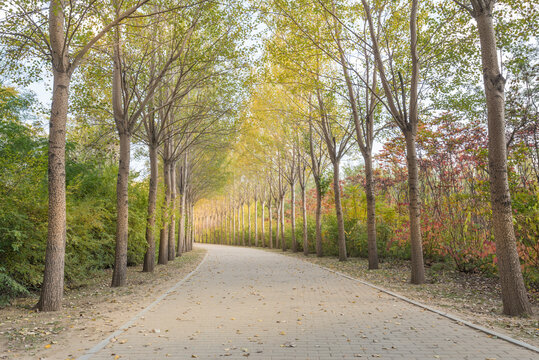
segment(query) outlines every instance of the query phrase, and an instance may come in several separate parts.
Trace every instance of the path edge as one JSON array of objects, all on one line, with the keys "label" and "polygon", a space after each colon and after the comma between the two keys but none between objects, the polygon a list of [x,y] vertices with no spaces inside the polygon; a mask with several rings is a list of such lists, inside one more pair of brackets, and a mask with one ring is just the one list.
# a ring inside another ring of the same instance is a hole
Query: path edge
[{"label": "path edge", "polygon": [[[525,348],[534,352],[539,353],[539,348],[525,342],[512,338],[508,336],[483,327],[462,319],[449,313],[447,313],[401,295],[361,279],[355,278],[349,275],[303,259],[298,259],[304,262],[320,268],[340,276],[367,286],[411,304],[424,309],[451,320],[492,336],[496,337],[518,346]],[[279,255],[286,255],[284,254],[276,254]]]},{"label": "path edge", "polygon": [[156,306],[166,297],[172,292],[178,288],[193,275],[195,274],[204,263],[208,256],[208,252],[206,252],[203,259],[197,266],[197,267],[171,287],[162,294],[155,300],[150,304],[125,323],[103,340],[85,352],[84,354],[77,358],[77,360],[89,360],[100,351],[108,344],[109,344],[111,339],[116,337],[120,335],[131,327],[135,321],[139,319],[150,310]]}]

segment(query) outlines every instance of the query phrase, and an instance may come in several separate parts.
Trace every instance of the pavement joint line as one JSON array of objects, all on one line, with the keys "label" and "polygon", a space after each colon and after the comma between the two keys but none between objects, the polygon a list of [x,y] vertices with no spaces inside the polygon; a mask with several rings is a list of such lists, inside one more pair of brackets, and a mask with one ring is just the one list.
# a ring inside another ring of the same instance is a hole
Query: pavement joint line
[{"label": "pavement joint line", "polygon": [[[343,273],[308,261],[300,258],[300,260],[335,274],[370,287],[406,302],[424,309],[451,320],[487,334],[501,339],[513,344],[535,352],[539,353],[539,348],[525,342],[512,338],[508,336],[491,330],[462,319],[453,315],[436,309],[424,304],[408,298],[399,294],[373,284],[364,280],[358,279]],[[276,253],[279,255],[287,255]]]},{"label": "pavement joint line", "polygon": [[155,300],[145,308],[138,313],[132,318],[121,326],[115,331],[106,338],[90,349],[83,355],[77,358],[77,360],[89,360],[96,354],[104,348],[108,343],[109,345],[111,339],[116,337],[120,335],[131,327],[135,321],[139,320],[146,313],[156,306],[166,297],[171,293],[176,290],[186,281],[193,275],[196,273],[206,260],[208,256],[208,252],[206,252],[205,256],[195,269],[188,274],[174,285],[163,293]]}]

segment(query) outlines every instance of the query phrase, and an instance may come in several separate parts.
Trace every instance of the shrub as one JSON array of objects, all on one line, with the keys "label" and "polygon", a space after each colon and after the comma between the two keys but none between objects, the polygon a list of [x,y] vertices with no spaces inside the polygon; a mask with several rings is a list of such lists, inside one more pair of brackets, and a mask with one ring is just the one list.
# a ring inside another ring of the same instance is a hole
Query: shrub
[{"label": "shrub", "polygon": [[3,272],[5,270],[2,268],[0,268],[0,307],[6,306],[6,305],[10,304],[10,299],[16,297],[20,297],[29,295],[29,294],[26,288],[17,282],[9,276]]}]

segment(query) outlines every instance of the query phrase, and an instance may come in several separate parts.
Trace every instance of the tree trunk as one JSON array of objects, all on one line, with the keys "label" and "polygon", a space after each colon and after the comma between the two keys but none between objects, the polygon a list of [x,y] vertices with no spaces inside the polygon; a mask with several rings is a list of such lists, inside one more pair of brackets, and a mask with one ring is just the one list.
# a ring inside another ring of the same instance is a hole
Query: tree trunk
[{"label": "tree trunk", "polygon": [[236,217],[238,228],[238,236],[234,245],[240,245],[241,237],[240,233],[241,231],[241,219],[240,212],[240,208],[238,205],[238,209],[236,211]]},{"label": "tree trunk", "polygon": [[188,206],[189,212],[189,251],[193,250],[193,213],[194,215],[193,206],[194,206],[189,200],[189,208]]},{"label": "tree trunk", "polygon": [[163,165],[164,173],[165,193],[165,197],[162,208],[163,209],[162,218],[163,222],[162,227],[160,231],[160,241],[158,259],[158,263],[164,265],[168,264],[168,248],[169,250],[168,241],[168,227],[170,200],[170,170],[168,162],[165,161]]},{"label": "tree trunk", "polygon": [[143,272],[153,272],[155,267],[155,232],[156,212],[158,181],[158,162],[157,147],[150,145],[149,147],[150,169],[150,179],[148,201],[148,212],[146,230],[147,249],[144,258]]},{"label": "tree trunk", "polygon": [[232,208],[232,219],[233,235],[233,239],[232,243],[233,245],[237,245],[236,230],[236,212],[234,208]]},{"label": "tree trunk", "polygon": [[253,245],[252,244],[251,237],[252,237],[251,230],[251,215],[250,206],[250,202],[247,203],[248,221],[248,245],[249,247]]},{"label": "tree trunk", "polygon": [[421,284],[425,282],[425,275],[423,259],[422,241],[420,223],[420,202],[418,190],[419,181],[418,176],[418,169],[416,149],[416,136],[408,130],[405,134],[408,171],[409,206],[410,228],[411,260],[412,269],[411,280],[412,284]]},{"label": "tree trunk", "polygon": [[205,243],[209,243],[209,237],[208,233],[209,231],[208,222],[208,218],[207,214],[204,218],[204,233]]},{"label": "tree trunk", "polygon": [[303,252],[305,256],[308,256],[309,252],[308,243],[308,230],[307,217],[306,196],[306,186],[305,184],[301,187],[302,209],[303,231]]},{"label": "tree trunk", "polygon": [[119,166],[117,182],[117,214],[116,237],[115,262],[111,286],[117,287],[126,285],[127,265],[128,228],[128,193],[130,162],[130,135],[128,131],[123,129],[118,129],[120,138],[120,151]]},{"label": "tree trunk", "polygon": [[338,225],[338,239],[339,257],[339,261],[346,261],[347,259],[346,241],[345,236],[344,220],[341,201],[340,184],[340,174],[339,161],[333,161],[334,174],[333,178],[334,182],[334,190],[335,206],[336,214]]},{"label": "tree trunk", "polygon": [[[215,228],[216,240],[216,244],[222,244],[221,224],[220,219],[220,215],[218,212],[215,217],[215,223],[216,221]],[[187,237],[188,235],[188,229],[187,231]]]},{"label": "tree trunk", "polygon": [[228,213],[228,208],[225,208],[224,215],[224,221],[225,237],[224,241],[225,245],[229,245],[229,241],[231,232],[230,229],[229,225],[230,225]]},{"label": "tree trunk", "polygon": [[283,196],[280,201],[280,225],[281,237],[281,241],[282,251],[286,251],[287,250],[287,246],[284,234],[284,215],[285,201],[284,196]]},{"label": "tree trunk", "polygon": [[[181,168],[180,179],[180,215],[178,230],[177,252],[176,256],[180,256],[185,250],[185,219],[187,211],[186,207],[187,205],[186,199],[187,187],[187,176],[188,156],[185,152]],[[206,231],[210,230],[207,226]],[[206,240],[208,239],[206,236]]]},{"label": "tree trunk", "polygon": [[291,209],[291,233],[292,249],[293,253],[298,252],[298,248],[297,243],[295,231],[296,227],[295,216],[295,185],[293,181],[290,186],[291,186],[291,195],[290,199]]},{"label": "tree trunk", "polygon": [[185,191],[184,191],[180,193],[181,200],[180,198],[180,216],[178,230],[177,256],[181,256],[181,255],[185,250],[184,246],[185,228],[186,206],[186,199]]},{"label": "tree trunk", "polygon": [[176,256],[175,241],[175,232],[176,222],[175,224],[176,216],[176,197],[177,193],[176,186],[176,182],[175,161],[171,161],[169,166],[170,180],[170,220],[168,234],[168,260],[170,261],[174,260]]},{"label": "tree trunk", "polygon": [[492,15],[492,9],[495,1],[488,1],[490,5],[488,9],[479,10],[480,6],[473,1],[480,40],[484,83],[487,106],[488,126],[488,149],[489,171],[493,232],[496,243],[496,250],[501,287],[503,307],[503,313],[507,315],[515,315],[532,314],[532,309],[529,302],[521,271],[520,261],[516,245],[516,239],[514,231],[511,199],[508,182],[506,144],[505,134],[504,93],[505,80],[500,72],[497,51],[496,41]]},{"label": "tree trunk", "polygon": [[280,206],[280,202],[277,202],[276,207],[276,229],[275,244],[275,248],[280,248]]},{"label": "tree trunk", "polygon": [[258,200],[259,199],[255,198],[254,209],[255,207],[254,227],[255,245],[255,247],[258,247],[259,243],[258,234]]},{"label": "tree trunk", "polygon": [[369,153],[364,154],[365,167],[366,183],[365,189],[367,206],[367,232],[368,254],[368,268],[371,270],[379,268],[379,263],[377,251],[376,229],[375,206],[375,200],[373,176],[372,161],[372,155]]},{"label": "tree trunk", "polygon": [[64,271],[66,235],[66,197],[65,160],[66,126],[68,107],[68,91],[70,83],[70,78],[67,73],[67,59],[61,59],[62,50],[57,42],[63,40],[63,10],[52,11],[53,5],[51,0],[50,25],[51,44],[53,52],[53,65],[54,81],[49,133],[48,168],[48,189],[49,193],[48,212],[48,224],[47,243],[45,255],[45,266],[40,298],[36,307],[41,311],[57,311],[61,309],[64,284]]},{"label": "tree trunk", "polygon": [[268,245],[271,250],[273,247],[273,237],[272,218],[272,203],[270,199],[268,202],[268,212],[269,230],[269,241]]},{"label": "tree trunk", "polygon": [[262,201],[261,204],[261,212],[262,210],[261,217],[261,245],[263,248],[266,247],[265,234],[265,201]]},{"label": "tree trunk", "polygon": [[241,246],[245,246],[245,211],[244,209],[245,207],[242,203],[241,206]]},{"label": "tree trunk", "polygon": [[223,215],[222,211],[219,215],[219,223],[220,239],[220,243],[222,246],[225,242],[225,233],[223,225]]},{"label": "tree trunk", "polygon": [[234,210],[232,206],[229,209],[228,218],[229,216],[229,240],[228,245],[234,245],[234,231],[235,233],[234,224]]},{"label": "tree trunk", "polygon": [[190,236],[189,247],[189,251],[191,251],[193,247],[193,229],[194,211],[194,206],[191,201],[189,204],[189,214],[190,228],[189,226],[190,233],[189,231]]},{"label": "tree trunk", "polygon": [[[191,251],[192,247],[191,227],[192,217],[191,210],[188,200],[187,202],[187,210],[186,227],[185,232],[186,230],[186,234],[185,238],[187,251]],[[218,220],[216,215],[216,221]]]},{"label": "tree trunk", "polygon": [[321,186],[319,181],[317,181],[315,186],[316,190],[316,211],[315,215],[316,221],[316,235],[315,244],[317,257],[323,257],[322,238],[322,228],[321,223],[322,207],[322,199]]}]

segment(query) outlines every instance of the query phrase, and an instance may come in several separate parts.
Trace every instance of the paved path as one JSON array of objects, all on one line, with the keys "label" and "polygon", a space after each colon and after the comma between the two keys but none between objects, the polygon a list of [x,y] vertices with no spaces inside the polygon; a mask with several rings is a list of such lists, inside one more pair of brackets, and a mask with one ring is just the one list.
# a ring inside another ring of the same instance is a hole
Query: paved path
[{"label": "paved path", "polygon": [[520,359],[539,359],[538,354],[472,329],[310,264],[292,258],[254,249],[207,245],[199,245],[208,249],[207,258],[196,273],[126,330],[95,355],[91,359],[114,359],[119,355],[121,359],[243,359],[247,357],[257,359],[331,359],[335,358],[426,359]]}]

